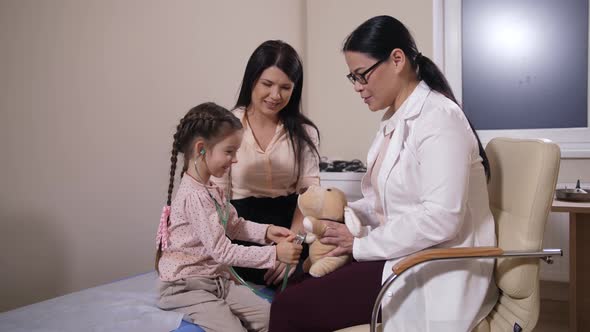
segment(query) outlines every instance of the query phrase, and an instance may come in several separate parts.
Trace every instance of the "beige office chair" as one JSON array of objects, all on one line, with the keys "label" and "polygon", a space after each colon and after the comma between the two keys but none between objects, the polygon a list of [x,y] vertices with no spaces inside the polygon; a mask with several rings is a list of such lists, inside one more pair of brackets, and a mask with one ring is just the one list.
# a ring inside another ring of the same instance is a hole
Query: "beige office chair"
[{"label": "beige office chair", "polygon": [[539,286],[539,257],[551,264],[551,256],[563,254],[560,249],[541,249],[546,220],[551,208],[560,164],[560,150],[556,144],[543,140],[496,138],[489,142],[486,148],[492,174],[488,186],[491,208],[495,221],[499,247],[432,249],[419,252],[409,256],[393,267],[393,273],[384,284],[374,305],[371,324],[342,329],[337,332],[373,332],[381,330],[376,323],[383,295],[398,276],[417,264],[433,260],[456,259],[498,258],[495,267],[495,280],[500,290],[499,299],[492,311],[473,331],[478,332],[513,331],[516,323],[525,331],[532,331],[538,320],[540,307]]}]

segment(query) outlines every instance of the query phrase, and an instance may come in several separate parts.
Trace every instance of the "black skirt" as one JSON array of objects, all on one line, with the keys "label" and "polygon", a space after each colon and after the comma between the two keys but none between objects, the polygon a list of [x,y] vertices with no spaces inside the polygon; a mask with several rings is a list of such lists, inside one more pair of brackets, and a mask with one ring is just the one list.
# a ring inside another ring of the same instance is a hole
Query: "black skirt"
[{"label": "black skirt", "polygon": [[[230,201],[237,211],[239,217],[255,222],[263,224],[270,224],[290,228],[297,204],[298,194],[292,194],[287,196],[281,196],[273,198],[263,198],[249,197],[242,199],[234,200]],[[237,273],[245,280],[260,285],[264,285],[264,275],[267,270],[265,269],[234,267]],[[294,276],[302,273],[302,263],[308,256],[308,247],[305,243],[300,261],[295,271]],[[247,246],[258,245],[253,243],[242,241],[234,240],[233,243]],[[277,286],[271,286],[272,289]]]}]

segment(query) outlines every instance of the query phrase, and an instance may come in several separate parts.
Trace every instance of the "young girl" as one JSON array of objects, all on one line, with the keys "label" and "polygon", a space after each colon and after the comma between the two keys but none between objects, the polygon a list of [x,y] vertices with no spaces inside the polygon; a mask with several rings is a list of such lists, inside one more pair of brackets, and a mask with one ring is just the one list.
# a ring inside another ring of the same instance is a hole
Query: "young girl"
[{"label": "young girl", "polygon": [[[163,211],[157,238],[156,268],[160,277],[160,294],[159,307],[165,310],[174,310],[184,314],[207,331],[268,331],[270,304],[255,294],[247,287],[234,283],[230,276],[229,267],[238,266],[265,269],[274,267],[276,260],[289,264],[297,264],[302,247],[292,242],[294,237],[288,229],[272,225],[262,225],[239,218],[234,208],[227,201],[221,189],[209,181],[211,176],[221,177],[236,161],[236,152],[241,144],[243,132],[241,123],[231,112],[213,103],[205,103],[192,108],[179,123],[174,138],[171,160],[170,180],[167,203]],[[184,167],[181,173],[181,182],[173,202],[171,202],[178,152],[184,155]],[[238,239],[264,244],[279,243],[275,246],[249,247],[232,244],[230,239]]]}]

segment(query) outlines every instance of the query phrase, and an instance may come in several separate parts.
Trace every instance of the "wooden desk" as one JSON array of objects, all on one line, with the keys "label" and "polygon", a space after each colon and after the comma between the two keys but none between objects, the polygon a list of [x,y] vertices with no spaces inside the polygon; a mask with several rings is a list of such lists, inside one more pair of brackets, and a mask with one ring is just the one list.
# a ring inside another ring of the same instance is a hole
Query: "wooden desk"
[{"label": "wooden desk", "polygon": [[577,203],[554,200],[552,207],[552,212],[565,212],[569,213],[569,231],[570,237],[569,244],[570,266],[569,277],[570,281],[569,286],[569,331],[590,331],[590,203]]}]

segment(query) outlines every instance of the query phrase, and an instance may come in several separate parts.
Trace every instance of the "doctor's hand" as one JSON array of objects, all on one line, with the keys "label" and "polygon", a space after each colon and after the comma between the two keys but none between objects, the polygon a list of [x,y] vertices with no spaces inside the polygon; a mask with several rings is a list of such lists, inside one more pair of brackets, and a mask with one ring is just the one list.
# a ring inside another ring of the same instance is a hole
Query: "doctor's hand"
[{"label": "doctor's hand", "polygon": [[336,245],[337,247],[325,255],[323,256],[328,257],[339,256],[347,254],[352,254],[353,244],[354,237],[353,236],[345,224],[335,222],[327,220],[322,220],[322,221],[326,227],[323,237],[319,240],[322,244],[331,245]]}]

